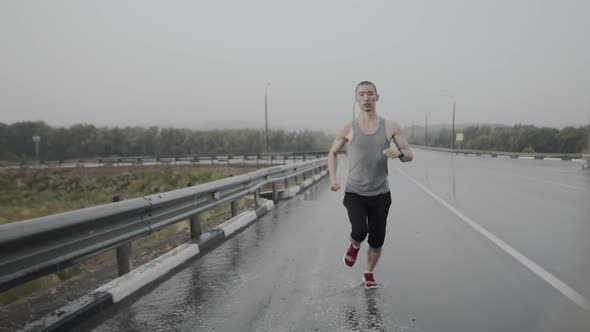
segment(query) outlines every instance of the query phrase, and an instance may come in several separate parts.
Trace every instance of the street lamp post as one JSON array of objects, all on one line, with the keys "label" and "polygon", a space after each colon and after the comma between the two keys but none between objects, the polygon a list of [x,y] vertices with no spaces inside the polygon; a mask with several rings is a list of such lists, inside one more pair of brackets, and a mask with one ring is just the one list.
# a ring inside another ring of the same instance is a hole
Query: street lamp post
[{"label": "street lamp post", "polygon": [[269,144],[268,125],[268,101],[267,103],[268,95],[268,86],[269,88],[270,84],[268,81],[265,87],[265,152],[268,153],[269,151]]},{"label": "street lamp post", "polygon": [[425,146],[428,146],[428,114],[426,114],[425,125]]},{"label": "street lamp post", "polygon": [[[589,154],[590,155],[590,114],[589,112],[589,116],[588,133],[588,141],[587,154]],[[589,158],[590,161],[590,156]]]},{"label": "street lamp post", "polygon": [[441,95],[442,96],[448,97],[452,99],[453,105],[452,125],[451,149],[454,149],[454,145],[456,137],[455,136],[455,112],[456,100],[454,96],[453,95],[446,92],[442,92]]},{"label": "street lamp post", "polygon": [[453,98],[453,132],[451,138],[451,150],[454,150],[455,148],[455,103],[455,98]]},{"label": "street lamp post", "polygon": [[40,136],[33,136],[33,140],[35,143],[35,149],[36,161],[38,164],[39,160],[39,148]]}]

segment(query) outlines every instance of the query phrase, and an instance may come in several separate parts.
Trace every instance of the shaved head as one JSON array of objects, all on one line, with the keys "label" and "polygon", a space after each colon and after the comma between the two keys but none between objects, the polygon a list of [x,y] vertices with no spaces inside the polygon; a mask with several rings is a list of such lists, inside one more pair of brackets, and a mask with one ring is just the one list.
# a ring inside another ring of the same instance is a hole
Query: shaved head
[{"label": "shaved head", "polygon": [[359,83],[358,83],[355,89],[355,95],[357,92],[359,87],[365,85],[369,85],[373,87],[375,94],[377,94],[377,89],[374,83],[373,83],[369,81],[363,81]]}]

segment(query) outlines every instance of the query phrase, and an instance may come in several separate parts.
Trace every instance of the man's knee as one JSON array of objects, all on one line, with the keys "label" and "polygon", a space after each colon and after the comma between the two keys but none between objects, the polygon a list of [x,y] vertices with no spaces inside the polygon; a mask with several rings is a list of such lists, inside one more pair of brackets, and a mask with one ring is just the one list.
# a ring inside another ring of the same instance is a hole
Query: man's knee
[{"label": "man's knee", "polygon": [[375,235],[371,234],[369,236],[368,243],[371,248],[375,250],[375,251],[380,250],[384,243],[385,236],[384,232],[383,234],[379,234]]},{"label": "man's knee", "polygon": [[351,233],[351,239],[355,241],[360,243],[364,241],[365,240],[367,236],[367,232],[357,231]]},{"label": "man's knee", "polygon": [[351,238],[355,241],[359,242],[363,242],[367,237],[369,235],[368,228],[366,224],[367,223],[357,223],[352,225],[351,234]]},{"label": "man's knee", "polygon": [[376,253],[380,253],[382,249],[382,247],[376,248],[372,247],[374,246],[369,245],[370,250]]}]

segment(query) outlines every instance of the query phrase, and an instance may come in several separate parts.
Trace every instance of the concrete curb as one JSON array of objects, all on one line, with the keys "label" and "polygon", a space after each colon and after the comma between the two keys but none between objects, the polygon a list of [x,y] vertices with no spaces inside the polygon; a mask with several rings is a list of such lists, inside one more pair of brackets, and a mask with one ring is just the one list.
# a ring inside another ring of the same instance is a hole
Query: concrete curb
[{"label": "concrete curb", "polygon": [[[160,280],[171,272],[193,259],[199,257],[215,248],[272,210],[275,206],[272,200],[263,200],[260,206],[255,209],[247,210],[223,223],[208,232],[201,235],[197,242],[191,241],[181,245],[153,260],[79,298],[49,315],[28,324],[21,331],[66,331],[71,329],[81,322],[99,311],[123,300],[143,288]],[[282,199],[292,197],[327,175],[328,171],[322,171],[321,173],[305,181],[300,185],[282,192],[295,193]]]},{"label": "concrete curb", "polygon": [[101,310],[113,304],[111,293],[101,292],[96,290],[83,296],[61,308],[51,314],[31,323],[24,327],[22,331],[60,331],[69,330],[73,328],[81,321],[91,316]]},{"label": "concrete curb", "polygon": [[200,252],[204,253],[208,252],[219,245],[225,240],[225,236],[222,230],[218,229],[213,229],[208,232],[201,234],[198,240],[198,245]]},{"label": "concrete curb", "polygon": [[253,210],[246,211],[227,221],[214,228],[222,231],[225,239],[230,237],[239,231],[245,228],[250,224],[258,219],[259,217],[264,215],[274,208],[274,204],[272,200],[268,200],[264,203],[260,205],[257,209]]},{"label": "concrete curb", "polygon": [[279,199],[284,200],[289,199],[296,196],[300,192],[305,190],[328,174],[328,171],[325,170],[315,175],[308,179],[307,179],[300,184],[289,188],[280,192],[279,193]]}]

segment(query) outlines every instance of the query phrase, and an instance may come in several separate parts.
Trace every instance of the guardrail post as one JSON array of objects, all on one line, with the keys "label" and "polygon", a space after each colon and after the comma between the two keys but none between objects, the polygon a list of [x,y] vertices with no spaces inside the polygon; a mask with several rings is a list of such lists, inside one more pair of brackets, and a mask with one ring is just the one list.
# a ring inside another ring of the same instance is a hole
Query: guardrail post
[{"label": "guardrail post", "polygon": [[272,194],[273,201],[276,205],[278,203],[279,199],[279,194],[277,182],[273,182],[272,185],[272,189],[273,193]]},{"label": "guardrail post", "polygon": [[[121,276],[131,271],[132,269],[132,250],[131,241],[116,247],[117,264],[118,270],[118,275]],[[118,202],[124,200],[125,198],[121,196],[114,196],[112,200],[114,202]]]},{"label": "guardrail post", "polygon": [[202,232],[200,222],[200,214],[195,214],[190,217],[190,225],[191,239],[198,239],[200,236]]},{"label": "guardrail post", "polygon": [[[189,218],[190,227],[191,239],[197,239],[201,236],[202,231],[200,223],[200,214],[198,213],[193,215]],[[193,184],[189,182],[186,187],[189,187],[193,185]]]},{"label": "guardrail post", "polygon": [[231,201],[231,211],[232,217],[234,217],[238,215],[239,211],[239,201],[238,199]]},{"label": "guardrail post", "polygon": [[255,206],[257,207],[260,206],[260,193],[258,188],[254,193]]},{"label": "guardrail post", "polygon": [[287,189],[289,185],[288,182],[288,178],[285,178],[284,181],[284,188]]}]

